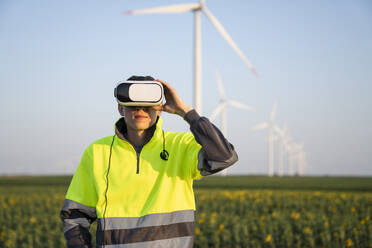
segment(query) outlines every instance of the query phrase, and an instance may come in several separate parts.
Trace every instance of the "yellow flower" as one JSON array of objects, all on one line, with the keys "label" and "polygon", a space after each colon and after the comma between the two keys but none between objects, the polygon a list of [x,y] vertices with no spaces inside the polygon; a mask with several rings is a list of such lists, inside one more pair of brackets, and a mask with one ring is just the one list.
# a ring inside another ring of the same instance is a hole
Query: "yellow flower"
[{"label": "yellow flower", "polygon": [[270,234],[269,233],[266,237],[265,241],[266,243],[270,243],[272,238],[272,235]]},{"label": "yellow flower", "polygon": [[[15,201],[11,196],[8,201],[9,205],[12,206],[15,204]],[[10,242],[11,242],[11,241],[10,240]]]},{"label": "yellow flower", "polygon": [[328,228],[329,224],[328,222],[324,222],[324,227],[327,228]]},{"label": "yellow flower", "polygon": [[224,225],[222,224],[219,225],[219,230],[222,231],[224,229]]},{"label": "yellow flower", "polygon": [[357,210],[353,207],[351,209],[352,214],[353,213]]},{"label": "yellow flower", "polygon": [[300,217],[300,213],[298,213],[292,212],[291,214],[291,218],[295,220],[298,220]]},{"label": "yellow flower", "polygon": [[195,235],[199,235],[200,234],[200,230],[201,229],[197,228],[195,230]]},{"label": "yellow flower", "polygon": [[5,243],[5,246],[8,247],[12,245],[12,241],[11,240],[7,240]]},{"label": "yellow flower", "polygon": [[263,215],[260,217],[261,221],[264,221],[265,220],[265,216]]},{"label": "yellow flower", "polygon": [[274,212],[272,212],[272,217],[275,218],[276,217],[276,213]]},{"label": "yellow flower", "polygon": [[366,223],[365,219],[363,219],[360,221],[360,225],[364,225]]},{"label": "yellow flower", "polygon": [[204,223],[206,221],[203,219],[199,219],[198,222],[200,224]]},{"label": "yellow flower", "polygon": [[349,247],[353,246],[353,243],[351,239],[350,238],[346,240],[346,246]]},{"label": "yellow flower", "polygon": [[32,224],[36,223],[36,218],[35,217],[31,217],[29,220],[30,223]]},{"label": "yellow flower", "polygon": [[211,218],[210,221],[211,224],[214,224],[215,222],[215,218]]},{"label": "yellow flower", "polygon": [[224,191],[224,196],[227,198],[232,199],[233,198],[232,194],[228,191]]},{"label": "yellow flower", "polygon": [[311,233],[311,229],[309,227],[305,227],[303,230],[303,233],[307,234]]}]

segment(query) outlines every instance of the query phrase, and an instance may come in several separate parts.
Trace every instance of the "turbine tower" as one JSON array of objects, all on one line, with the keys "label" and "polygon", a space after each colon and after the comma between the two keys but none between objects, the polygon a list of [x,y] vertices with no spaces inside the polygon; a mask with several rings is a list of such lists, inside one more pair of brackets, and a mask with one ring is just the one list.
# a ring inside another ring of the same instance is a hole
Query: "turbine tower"
[{"label": "turbine tower", "polygon": [[148,14],[178,13],[193,11],[195,20],[194,22],[195,26],[194,35],[194,99],[194,107],[197,112],[202,115],[201,87],[202,83],[201,78],[202,69],[201,60],[201,24],[200,13],[203,12],[221,35],[255,75],[258,76],[258,74],[250,61],[245,56],[220,23],[212,14],[206,7],[203,0],[198,3],[195,3],[174,5],[130,11],[126,11],[125,14],[129,15]]},{"label": "turbine tower", "polygon": [[274,121],[278,105],[276,101],[273,106],[272,111],[270,115],[270,120],[266,122],[260,123],[253,127],[253,130],[262,130],[267,128],[268,130],[268,176],[273,176],[274,174],[274,161],[273,154],[274,156],[273,145],[273,130],[275,125]]},{"label": "turbine tower", "polygon": [[[226,109],[227,105],[230,105],[237,108],[248,111],[252,111],[255,112],[257,108],[250,106],[246,105],[236,101],[228,99],[226,97],[225,91],[223,86],[221,77],[218,71],[216,71],[216,79],[218,84],[218,88],[220,96],[220,102],[218,106],[215,109],[210,117],[210,121],[212,122],[220,113],[221,115],[221,130],[224,136],[227,137],[227,118]],[[226,177],[227,171],[227,169],[226,169],[222,171],[222,175]]]}]

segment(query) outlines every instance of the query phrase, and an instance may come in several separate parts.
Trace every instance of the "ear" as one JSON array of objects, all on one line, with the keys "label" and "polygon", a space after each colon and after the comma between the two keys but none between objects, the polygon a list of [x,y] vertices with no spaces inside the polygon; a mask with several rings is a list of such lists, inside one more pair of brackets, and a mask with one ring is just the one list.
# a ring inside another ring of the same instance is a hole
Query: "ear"
[{"label": "ear", "polygon": [[121,116],[124,116],[124,106],[123,106],[119,104],[118,105],[118,110]]}]

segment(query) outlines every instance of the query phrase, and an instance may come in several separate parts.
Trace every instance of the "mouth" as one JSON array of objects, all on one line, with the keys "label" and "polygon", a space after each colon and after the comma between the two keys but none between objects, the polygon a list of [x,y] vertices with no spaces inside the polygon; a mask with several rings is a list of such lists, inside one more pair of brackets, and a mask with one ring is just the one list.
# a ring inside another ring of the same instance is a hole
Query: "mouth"
[{"label": "mouth", "polygon": [[135,119],[138,120],[143,120],[149,118],[147,116],[143,115],[135,115]]}]

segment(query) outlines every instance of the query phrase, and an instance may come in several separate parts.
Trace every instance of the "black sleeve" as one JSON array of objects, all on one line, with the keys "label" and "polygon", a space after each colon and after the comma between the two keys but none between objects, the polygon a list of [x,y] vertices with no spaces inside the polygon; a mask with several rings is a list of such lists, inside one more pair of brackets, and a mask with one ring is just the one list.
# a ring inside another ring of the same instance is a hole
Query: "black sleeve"
[{"label": "black sleeve", "polygon": [[198,168],[203,176],[206,176],[220,171],[230,166],[235,163],[238,159],[237,153],[235,151],[233,145],[229,143],[218,128],[214,125],[205,117],[200,117],[198,113],[194,110],[190,110],[183,118],[190,124],[190,129],[194,136],[196,141],[202,146],[198,156]]}]

